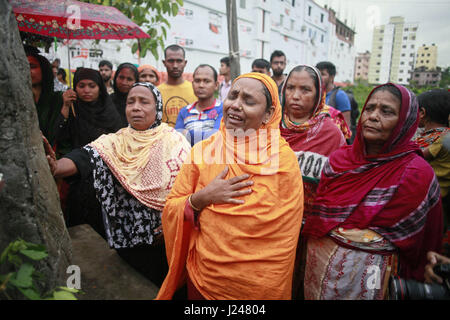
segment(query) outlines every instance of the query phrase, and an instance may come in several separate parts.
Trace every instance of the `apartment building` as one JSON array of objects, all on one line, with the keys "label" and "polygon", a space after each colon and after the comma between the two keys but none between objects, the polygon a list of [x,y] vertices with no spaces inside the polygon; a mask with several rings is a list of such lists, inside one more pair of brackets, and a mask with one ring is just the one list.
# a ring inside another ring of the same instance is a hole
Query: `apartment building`
[{"label": "apartment building", "polygon": [[408,85],[415,64],[416,48],[416,36],[418,28],[418,23],[406,23],[403,17],[391,17],[388,24],[374,27],[371,56],[369,67],[368,82],[372,84],[379,84],[388,82],[392,82]]},{"label": "apartment building", "polygon": [[369,68],[370,58],[371,55],[369,51],[367,51],[363,53],[358,53],[355,59],[354,78],[355,81],[360,80],[367,81],[368,79]]},{"label": "apartment building", "polygon": [[[313,0],[236,0],[240,64],[242,73],[251,71],[251,65],[254,59],[261,58],[269,60],[273,50],[281,50],[286,54],[287,60],[286,73],[299,64],[309,64],[314,65],[320,61],[329,60],[336,64],[338,72],[335,81],[353,81],[354,58],[353,39],[354,31],[350,32],[344,23],[335,17],[330,20],[329,14],[330,10],[322,7]],[[187,62],[185,73],[192,73],[199,64],[207,63],[219,69],[221,58],[229,55],[226,2],[222,0],[203,1],[199,0],[185,0],[176,17],[166,17],[170,24],[164,45],[177,44],[185,49]],[[144,57],[139,57],[137,53],[131,54],[131,48],[137,40],[111,41],[101,41],[97,44],[91,40],[71,41],[71,68],[83,67],[97,68],[99,60],[108,59],[113,63],[114,69],[122,62],[153,65],[164,73],[165,68],[162,62],[164,48],[158,48],[159,59],[157,60],[149,53]],[[54,57],[60,58],[63,66],[67,66],[67,46],[59,44],[57,53],[51,47],[48,56],[52,61]],[[90,53],[95,51],[96,55]]]},{"label": "apartment building", "polygon": [[426,70],[436,70],[437,64],[437,56],[438,50],[437,46],[433,43],[431,46],[427,46],[424,44],[420,47],[418,49],[416,59],[416,63],[415,68],[425,67]]},{"label": "apartment building", "polygon": [[335,81],[338,82],[347,82],[345,81],[353,82],[354,74],[354,64],[356,53],[354,43],[355,31],[347,25],[347,21],[341,21],[337,16],[335,10],[325,7],[329,14],[329,21],[330,25],[329,32],[328,57],[328,61],[332,62],[336,67],[336,72]]}]

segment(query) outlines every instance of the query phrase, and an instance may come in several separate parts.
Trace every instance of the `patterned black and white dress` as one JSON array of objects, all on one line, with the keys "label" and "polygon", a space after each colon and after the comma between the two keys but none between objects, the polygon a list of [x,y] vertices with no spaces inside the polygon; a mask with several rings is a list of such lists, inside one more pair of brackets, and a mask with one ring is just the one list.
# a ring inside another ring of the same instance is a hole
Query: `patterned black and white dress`
[{"label": "patterned black and white dress", "polygon": [[75,150],[65,156],[74,161],[82,178],[92,174],[93,181],[93,185],[98,202],[100,202],[102,218],[108,243],[110,247],[115,249],[130,248],[143,244],[153,244],[156,235],[161,231],[154,232],[161,224],[161,212],[144,205],[124,189],[120,183],[114,176],[108,167],[94,148],[90,146],[86,146],[81,149]]}]

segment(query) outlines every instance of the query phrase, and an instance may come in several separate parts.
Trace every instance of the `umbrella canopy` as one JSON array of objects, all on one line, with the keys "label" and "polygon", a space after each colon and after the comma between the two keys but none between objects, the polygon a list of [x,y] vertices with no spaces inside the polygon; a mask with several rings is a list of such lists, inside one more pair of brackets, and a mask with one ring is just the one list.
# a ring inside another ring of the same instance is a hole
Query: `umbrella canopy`
[{"label": "umbrella canopy", "polygon": [[150,38],[150,36],[142,30],[138,26],[117,9],[113,7],[98,5],[71,0],[10,0],[17,22],[20,31],[33,33],[51,37],[55,37],[65,39],[120,39],[143,38]]}]

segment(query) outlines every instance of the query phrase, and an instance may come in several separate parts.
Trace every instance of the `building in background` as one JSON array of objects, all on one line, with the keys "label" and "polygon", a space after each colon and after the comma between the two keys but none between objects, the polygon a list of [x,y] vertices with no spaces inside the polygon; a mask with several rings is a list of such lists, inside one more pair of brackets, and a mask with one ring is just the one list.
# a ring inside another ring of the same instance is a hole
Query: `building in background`
[{"label": "building in background", "polygon": [[[326,60],[333,62],[337,68],[336,82],[353,81],[354,60],[355,56],[353,41],[355,32],[343,22],[338,19],[336,14],[332,9],[324,8],[312,0],[236,0],[239,47],[241,73],[250,72],[253,60],[259,58],[269,59],[273,50],[282,50],[286,55],[287,60],[286,73],[299,64],[309,64],[314,65],[321,61]],[[185,0],[176,17],[166,17],[171,26],[167,31],[166,45],[177,44],[185,48],[187,64],[185,70],[185,76],[189,78],[196,67],[200,64],[209,64],[219,70],[221,58],[229,54],[226,8],[226,2],[222,0],[201,1],[197,0]],[[137,40],[115,41],[100,41],[97,45],[94,41],[84,40],[82,41],[72,41],[70,45],[71,69],[74,70],[78,67],[88,67],[97,68],[100,60],[110,60],[116,69],[121,62],[129,62],[135,64],[151,64],[161,71],[164,79],[165,68],[162,62],[164,58],[163,48],[158,48],[159,59],[157,60],[149,53],[143,58],[131,53],[131,47]],[[61,44],[56,52],[50,47],[49,58],[60,57],[63,67],[67,67],[67,46]],[[332,11],[334,16],[329,18]]]},{"label": "building in background", "polygon": [[367,51],[363,53],[358,53],[355,59],[354,78],[355,81],[359,80],[366,81],[368,80],[370,57],[371,55],[369,51]]},{"label": "building in background", "polygon": [[329,32],[328,55],[328,61],[332,62],[336,67],[336,71],[335,82],[353,82],[354,74],[354,63],[356,54],[354,44],[355,31],[347,25],[347,21],[342,22],[338,18],[335,11],[331,8],[327,8],[329,15],[329,21],[330,25]]},{"label": "building in background", "polygon": [[301,49],[301,54],[304,58],[302,64],[315,65],[320,61],[329,60],[328,51],[330,30],[332,27],[329,22],[328,11],[313,1],[311,0],[303,1],[304,5],[304,18],[301,30],[305,33],[306,38],[306,42]]},{"label": "building in background", "polygon": [[436,70],[437,64],[437,53],[438,49],[436,45],[434,43],[430,46],[426,46],[424,43],[421,47],[418,48],[415,67],[417,69],[421,67],[425,67],[426,70]]},{"label": "building in background", "polygon": [[425,66],[421,66],[421,67],[415,69],[411,80],[411,84],[413,84],[417,86],[439,86],[439,84],[441,80],[441,70],[438,66],[436,69],[432,70],[426,68]]},{"label": "building in background", "polygon": [[388,24],[380,26],[374,27],[371,56],[369,67],[369,71],[368,82],[372,84],[379,84],[389,82],[393,82],[404,85],[409,84],[415,63],[416,49],[416,36],[418,28],[418,23],[405,23],[404,17],[391,17]]}]

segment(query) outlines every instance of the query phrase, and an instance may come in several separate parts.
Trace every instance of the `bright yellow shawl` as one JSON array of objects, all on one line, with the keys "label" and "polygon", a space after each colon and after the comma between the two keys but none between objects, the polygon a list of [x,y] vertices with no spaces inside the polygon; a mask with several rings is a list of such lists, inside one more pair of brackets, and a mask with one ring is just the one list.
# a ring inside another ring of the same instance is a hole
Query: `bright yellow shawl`
[{"label": "bright yellow shawl", "polygon": [[190,144],[183,136],[165,123],[162,123],[158,126],[149,130],[139,131],[129,127],[124,128],[113,134],[103,135],[90,144],[99,154],[116,178],[127,191],[143,204],[158,211],[162,211],[167,195],[170,191],[180,168],[190,150]]},{"label": "bright yellow shawl", "polygon": [[[281,107],[278,99],[277,86],[271,78],[256,72],[240,76],[254,78],[262,82],[270,91],[275,111],[270,121],[264,127],[274,129],[269,140],[277,142],[260,147],[279,157],[278,166],[274,172],[261,174],[261,169],[267,166],[267,157],[261,157],[256,164],[228,163],[229,171],[226,179],[246,173],[252,174],[251,179],[254,183],[251,194],[241,197],[246,202],[241,205],[210,205],[199,214],[200,231],[194,230],[188,221],[184,221],[184,210],[188,196],[209,184],[225,168],[225,163],[215,163],[195,162],[194,156],[199,149],[204,150],[213,145],[222,146],[215,149],[224,160],[224,151],[229,151],[231,147],[224,142],[225,127],[222,120],[221,130],[209,138],[195,145],[191,151],[191,163],[184,164],[168,197],[162,216],[163,230],[166,243],[166,251],[170,268],[167,276],[158,294],[157,299],[171,299],[174,293],[185,281],[187,271],[191,280],[201,294],[208,299],[291,299],[292,276],[296,249],[303,212],[303,189],[302,180],[296,156],[279,133],[279,125],[281,118]],[[240,155],[234,153],[235,159]]]}]

